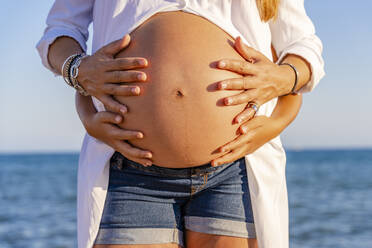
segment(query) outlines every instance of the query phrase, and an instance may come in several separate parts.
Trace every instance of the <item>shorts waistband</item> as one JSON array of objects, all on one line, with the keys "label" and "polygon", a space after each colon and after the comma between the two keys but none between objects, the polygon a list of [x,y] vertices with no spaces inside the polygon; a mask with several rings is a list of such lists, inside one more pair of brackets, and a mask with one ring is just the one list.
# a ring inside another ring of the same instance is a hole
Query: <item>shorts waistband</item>
[{"label": "shorts waistband", "polygon": [[184,177],[189,177],[194,174],[200,174],[200,175],[216,171],[227,167],[232,164],[236,162],[236,161],[228,163],[222,164],[218,166],[213,167],[210,162],[203,164],[199,166],[184,168],[171,168],[163,167],[153,164],[150,166],[146,167],[141,164],[131,160],[127,158],[120,153],[116,151],[111,158],[110,163],[114,163],[121,167],[127,164],[134,168],[139,169],[143,171],[150,172],[158,174],[161,174],[165,176]]}]

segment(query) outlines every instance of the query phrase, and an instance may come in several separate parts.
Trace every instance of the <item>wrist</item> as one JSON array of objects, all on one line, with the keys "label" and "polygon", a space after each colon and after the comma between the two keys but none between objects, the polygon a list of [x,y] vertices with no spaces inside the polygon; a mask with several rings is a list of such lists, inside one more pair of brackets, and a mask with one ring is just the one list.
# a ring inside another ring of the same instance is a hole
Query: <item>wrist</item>
[{"label": "wrist", "polygon": [[87,130],[90,128],[89,124],[93,122],[92,121],[93,117],[96,112],[94,105],[90,96],[84,96],[80,94],[76,91],[75,96],[76,106],[76,110],[81,121],[85,129]]},{"label": "wrist", "polygon": [[73,86],[70,75],[70,69],[72,64],[80,55],[78,52],[67,57],[63,63],[61,67],[61,74],[65,82],[71,87],[73,87]]},{"label": "wrist", "polygon": [[272,129],[275,133],[279,134],[286,128],[286,124],[285,119],[280,116],[271,116],[270,119]]},{"label": "wrist", "polygon": [[282,81],[279,93],[280,93],[279,96],[282,96],[287,95],[293,93],[292,91],[294,90],[297,79],[296,77],[297,77],[296,73],[292,67],[287,64],[283,63],[284,64],[278,64],[279,70],[280,70],[280,74],[283,80]]},{"label": "wrist", "polygon": [[49,64],[53,71],[57,74],[61,74],[61,67],[64,62],[70,55],[83,52],[83,50],[77,41],[69,36],[61,35],[55,39],[53,43],[49,46],[47,54],[47,59]]},{"label": "wrist", "polygon": [[89,94],[83,87],[78,80],[79,72],[79,68],[81,63],[84,58],[88,57],[89,56],[83,53],[82,53],[72,62],[70,67],[69,70],[69,74],[72,85],[80,94],[84,96],[88,96]]},{"label": "wrist", "polygon": [[76,53],[66,58],[62,66],[61,67],[61,73],[65,82],[71,87],[75,88],[79,93],[85,96],[89,95],[87,91],[81,86],[77,79],[79,75],[79,67],[82,60],[83,59],[88,56],[84,53]]}]

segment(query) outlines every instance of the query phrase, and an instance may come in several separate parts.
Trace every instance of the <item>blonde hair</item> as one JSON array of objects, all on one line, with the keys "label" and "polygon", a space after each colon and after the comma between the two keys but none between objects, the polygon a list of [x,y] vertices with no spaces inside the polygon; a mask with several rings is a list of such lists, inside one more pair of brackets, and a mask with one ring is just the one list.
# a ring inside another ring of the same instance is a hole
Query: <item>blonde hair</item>
[{"label": "blonde hair", "polygon": [[279,4],[280,0],[256,0],[256,2],[260,16],[262,21],[267,22],[271,19],[274,18],[274,20],[277,16]]}]

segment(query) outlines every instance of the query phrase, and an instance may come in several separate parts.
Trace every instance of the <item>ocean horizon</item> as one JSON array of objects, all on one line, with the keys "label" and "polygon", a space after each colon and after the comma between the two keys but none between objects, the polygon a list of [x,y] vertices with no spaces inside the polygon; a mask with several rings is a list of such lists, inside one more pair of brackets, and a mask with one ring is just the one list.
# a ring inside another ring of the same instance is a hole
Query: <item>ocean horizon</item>
[{"label": "ocean horizon", "polygon": [[[309,152],[332,151],[368,151],[372,152],[372,147],[368,146],[364,147],[364,146],[357,147],[359,146],[345,147],[318,147],[320,146],[314,147],[286,147],[284,146],[285,151],[288,152],[300,152],[305,151]],[[58,149],[60,150],[53,150],[39,149],[37,150],[0,150],[0,155],[25,155],[32,154],[36,155],[38,154],[42,155],[47,154],[79,154],[81,150],[64,150]]]},{"label": "ocean horizon", "polygon": [[[287,157],[286,172],[289,204],[290,234],[290,248],[311,248],[315,247],[326,248],[337,247],[372,248],[372,209],[372,148],[299,149],[287,148],[286,153]],[[76,198],[77,172],[79,152],[75,151],[11,152],[0,152],[0,248],[18,248],[24,247],[47,248],[77,247],[76,234]]]}]

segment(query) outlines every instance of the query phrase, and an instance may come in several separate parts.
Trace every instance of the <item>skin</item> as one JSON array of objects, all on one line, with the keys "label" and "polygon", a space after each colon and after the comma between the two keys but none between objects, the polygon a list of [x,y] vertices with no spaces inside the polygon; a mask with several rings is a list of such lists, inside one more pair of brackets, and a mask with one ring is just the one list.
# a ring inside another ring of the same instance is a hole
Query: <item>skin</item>
[{"label": "skin", "polygon": [[[95,120],[94,124],[105,123],[104,131],[99,131],[88,124],[93,118],[86,118],[84,114],[79,114],[80,117],[89,134],[99,139],[104,140],[104,142],[131,159],[144,165],[149,165],[153,162],[145,157],[151,158],[151,152],[134,147],[123,141],[123,137],[128,140],[131,133],[131,139],[140,138],[141,132],[134,130],[119,130],[117,127],[108,125],[107,118],[120,120],[111,122],[116,124],[121,122],[124,114],[127,110],[125,106],[114,100],[111,96],[111,94],[126,96],[132,95],[133,97],[141,93],[132,93],[130,85],[121,85],[108,80],[116,77],[116,81],[122,80],[122,82],[146,82],[144,81],[138,81],[137,76],[141,73],[130,73],[135,68],[143,68],[147,66],[147,61],[143,58],[129,58],[124,62],[125,59],[115,59],[113,55],[126,48],[130,41],[129,35],[125,35],[124,37],[105,46],[98,50],[95,54],[83,59],[80,67],[79,80],[84,88],[92,95],[101,100],[104,104],[107,110],[113,113],[121,113],[121,117],[111,114],[100,114]],[[281,85],[287,85],[287,87],[271,87],[272,82],[277,82],[268,76],[265,82],[251,88],[246,82],[250,82],[248,76],[241,79],[237,79],[225,81],[228,85],[236,85],[240,83],[244,89],[249,88],[246,92],[230,97],[232,101],[231,105],[236,105],[249,102],[253,99],[259,104],[271,99],[277,95],[290,92],[294,78],[294,73],[289,66],[278,66],[253,49],[246,49],[245,55],[249,61],[253,60],[261,63],[254,63],[255,67],[264,71],[265,68],[275,68],[282,75]],[[74,53],[83,51],[75,40],[68,37],[60,37],[51,45],[48,53],[51,66],[55,68],[60,68],[67,57]],[[283,61],[293,63],[299,72],[299,79],[297,89],[301,88],[310,77],[310,68],[307,62],[299,56],[289,54]],[[246,65],[250,66],[252,63],[234,63],[237,61],[224,60],[228,65],[222,69],[240,72],[248,70]],[[238,117],[248,121],[252,116],[252,109],[246,108]],[[240,40],[238,37],[235,44],[236,50],[242,54],[243,46],[239,45]],[[111,69],[105,68],[102,62],[111,63]],[[102,71],[106,71],[106,77],[102,77]],[[89,100],[76,101],[85,103]],[[89,68],[96,68],[89,72]],[[105,93],[94,93],[101,91]],[[95,74],[93,73],[100,71],[100,73]],[[288,80],[283,80],[286,76]],[[228,88],[220,90],[230,90]],[[131,79],[129,75],[133,75]]]},{"label": "skin", "polygon": [[228,151],[228,153],[212,161],[212,166],[218,166],[218,165],[234,161],[238,158],[245,156],[246,154],[250,154],[269,141],[277,136],[294,120],[298,113],[301,106],[302,96],[298,95],[289,95],[285,97],[280,97],[278,100],[277,106],[270,117],[264,116],[256,116],[242,125],[241,130],[242,134],[232,141],[221,147],[221,151]]},{"label": "skin", "polygon": [[[239,136],[238,124],[232,122],[235,116],[239,114],[248,103],[232,106],[224,107],[223,98],[239,93],[245,90],[217,90],[218,81],[232,78],[241,77],[241,75],[230,71],[216,68],[216,62],[223,58],[227,58],[245,61],[243,57],[234,49],[234,39],[214,24],[192,14],[186,13],[169,12],[158,14],[147,20],[138,28],[130,33],[132,43],[115,57],[141,56],[149,60],[149,67],[142,70],[149,76],[146,84],[137,84],[141,89],[141,97],[114,97],[128,107],[129,111],[125,116],[125,121],[118,126],[128,129],[135,129],[143,131],[145,138],[141,140],[130,140],[131,144],[137,147],[150,150],[153,154],[153,164],[171,168],[185,168],[207,163],[223,154],[216,149]],[[194,38],[201,33],[204,34],[198,39]],[[181,92],[182,96],[178,95],[177,90]],[[199,141],[202,136],[203,142]]]},{"label": "skin", "polygon": [[[219,89],[224,90],[229,90],[246,89],[246,91],[231,97],[224,98],[225,105],[233,105],[240,104],[252,101],[256,102],[259,106],[278,96],[283,96],[289,94],[292,90],[295,79],[295,74],[292,68],[286,65],[278,65],[271,61],[260,52],[244,44],[238,36],[234,45],[239,54],[245,58],[250,63],[226,59],[219,61],[218,68],[233,71],[245,76],[242,78],[235,78],[221,81],[219,84]],[[294,54],[288,54],[280,63],[289,63],[295,66],[298,72],[298,82],[294,91],[298,90],[306,84],[310,79],[311,75],[310,66],[306,60]],[[252,117],[252,109],[247,109],[235,118],[235,122],[243,121]]]},{"label": "skin", "polygon": [[[143,75],[143,72],[133,72],[134,69],[147,67],[148,61],[144,58],[115,58],[113,56],[129,45],[130,41],[130,36],[126,34],[123,38],[112,42],[96,51],[94,54],[83,59],[79,68],[79,74],[78,81],[87,92],[101,101],[107,110],[113,113],[120,113],[121,117],[115,117],[122,119],[127,110],[126,106],[118,102],[112,98],[112,94],[124,96],[135,96],[139,94],[137,87],[126,85],[120,85],[120,82],[145,82],[146,78],[141,77],[139,80],[137,75]],[[121,137],[119,142],[118,139],[107,139],[101,134],[96,135],[96,129],[91,129],[92,125],[88,124],[83,120],[88,120],[85,116],[86,110],[92,110],[93,105],[89,96],[90,106],[84,108],[79,114],[88,133],[94,137],[100,139],[127,157],[136,162],[143,164],[151,164],[151,160],[146,158],[151,152],[134,147],[122,140],[140,139],[143,134],[135,130],[114,130],[110,129],[110,134],[115,134],[115,138]],[[48,53],[48,59],[51,66],[59,72],[66,58],[73,54],[82,52],[83,51],[78,42],[71,38],[66,36],[58,37],[50,46]],[[100,123],[107,123],[107,118],[112,115],[106,114],[99,114],[93,119],[88,119],[91,121],[100,120]],[[77,101],[77,103],[86,103],[86,100]]]},{"label": "skin", "polygon": [[[235,140],[223,146],[232,152],[220,158],[226,161],[231,161],[236,160],[236,157],[241,157],[254,151],[268,141],[280,134],[284,128],[288,126],[295,118],[300,108],[302,99],[301,95],[286,95],[288,96],[279,97],[277,105],[270,117],[262,116],[256,116],[248,122],[243,123],[241,129],[247,128],[248,132],[244,133]],[[257,239],[253,238],[249,239],[226,236],[205,234],[186,230],[186,243],[188,248],[205,247],[224,247],[240,247],[257,247]],[[83,123],[91,124],[104,139],[110,139],[108,132],[103,130],[109,130],[122,121],[121,116],[108,112],[100,112],[96,113],[89,97],[84,97],[77,93],[76,96],[78,106],[78,101],[85,101],[77,108],[79,113],[85,108],[83,105],[89,106],[90,109],[85,110]],[[138,248],[173,247],[181,247],[175,244],[163,244],[161,245],[96,245],[95,247]],[[120,133],[120,129],[116,127],[114,131]],[[99,123],[102,116],[103,123]],[[88,120],[91,118],[95,119],[94,121]],[[100,118],[96,118],[99,114]],[[114,120],[116,116],[118,119]],[[222,162],[218,160],[216,162]]]},{"label": "skin", "polygon": [[[115,149],[137,162],[146,164],[148,160],[143,159],[148,152],[131,146],[122,140],[136,139],[140,131],[124,130],[114,126],[123,121],[123,116],[114,113],[123,115],[128,111],[125,106],[115,101],[110,95],[134,96],[139,94],[131,91],[132,87],[127,85],[123,86],[117,83],[124,82],[145,82],[146,77],[137,77],[144,74],[134,69],[144,67],[148,64],[144,58],[124,58],[116,59],[115,55],[129,44],[129,35],[122,39],[114,42],[98,50],[95,54],[83,59],[78,80],[89,93],[101,100],[109,111],[96,113],[90,97],[76,96],[77,109],[80,117],[89,134],[109,144],[113,144]],[[289,93],[292,88],[294,77],[292,69],[287,66],[278,66],[258,52],[250,48],[245,47],[238,38],[235,44],[236,49],[248,62],[244,62],[225,59],[218,63],[219,69],[234,71],[245,76],[239,79],[231,79],[220,82],[220,90],[239,89],[246,89],[243,93],[225,99],[225,105],[234,105],[254,101],[260,105],[276,97]],[[271,117],[253,116],[252,109],[248,108],[238,115],[237,118],[242,118],[240,129],[242,133],[239,137],[223,146],[230,152],[212,162],[213,166],[235,160],[253,151],[280,133],[295,117],[300,107],[301,96],[281,96]],[[233,237],[206,234],[186,231],[188,247],[240,247],[256,247],[256,239],[245,239]],[[81,49],[75,41],[67,37],[62,37],[52,44],[49,55],[50,64],[55,68],[60,68],[65,58]],[[283,61],[294,64],[300,73],[297,89],[301,88],[310,78],[310,68],[307,62],[298,56],[288,55]],[[94,247],[179,247],[174,244],[166,245],[110,245],[102,246],[97,245]],[[249,128],[249,132],[243,133],[244,128]],[[115,142],[112,141],[112,136],[115,136]],[[225,82],[226,88],[221,87]],[[101,130],[110,130],[110,136],[107,131]],[[229,103],[227,99],[233,99]]]},{"label": "skin", "polygon": [[[221,164],[231,162],[245,155],[253,152],[268,141],[280,134],[294,119],[297,115],[301,105],[302,97],[298,95],[290,95],[293,86],[287,82],[294,82],[295,76],[293,69],[286,65],[278,65],[271,61],[261,53],[246,45],[242,41],[239,36],[235,42],[234,46],[241,56],[245,58],[248,62],[244,62],[233,60],[221,60],[218,64],[218,68],[229,70],[244,75],[244,78],[237,78],[221,81],[219,84],[219,90],[229,90],[246,89],[243,93],[223,99],[226,105],[231,105],[240,104],[252,101],[260,105],[276,97],[275,92],[280,92],[285,95],[280,97],[271,117],[258,116],[249,121],[254,116],[254,110],[248,107],[234,119],[236,123],[246,122],[240,126],[240,132],[243,134],[226,145],[220,147],[220,151],[229,151],[229,153],[211,161],[212,166],[217,166]],[[311,76],[310,66],[305,60],[296,55],[289,54],[284,58],[282,62],[290,63],[295,66],[298,72],[298,82],[295,91],[299,89],[309,81]],[[292,88],[288,91],[288,84]],[[276,54],[274,49],[274,62]],[[260,135],[261,132],[267,135]]]}]

